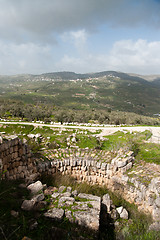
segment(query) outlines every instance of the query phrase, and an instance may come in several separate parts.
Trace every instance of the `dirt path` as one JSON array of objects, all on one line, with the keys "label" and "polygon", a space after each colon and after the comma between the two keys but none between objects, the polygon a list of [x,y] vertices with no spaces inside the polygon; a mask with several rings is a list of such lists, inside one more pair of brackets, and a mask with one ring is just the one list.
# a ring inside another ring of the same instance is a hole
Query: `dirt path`
[{"label": "dirt path", "polygon": [[152,136],[149,140],[149,142],[158,143],[160,144],[160,127],[145,126],[125,127],[111,126],[111,125],[104,127],[98,127],[82,126],[76,125],[78,126],[73,126],[54,124],[42,124],[38,123],[20,122],[0,122],[0,124],[6,124],[4,125],[11,124],[29,125],[37,126],[36,127],[40,126],[41,127],[45,126],[55,128],[65,128],[78,129],[95,130],[102,130],[102,132],[98,135],[100,136],[104,136],[112,134],[118,131],[128,131],[133,132],[137,131],[138,132],[142,132],[146,130],[147,130],[151,131],[152,135]]},{"label": "dirt path", "polygon": [[137,131],[138,132],[142,132],[146,130],[147,130],[151,131],[152,135],[152,136],[149,140],[149,142],[158,143],[160,144],[160,127],[154,127],[144,126],[141,126],[137,127],[113,127],[102,129],[102,131],[100,135],[101,136],[109,135],[114,133],[118,131],[128,131],[133,132]]}]

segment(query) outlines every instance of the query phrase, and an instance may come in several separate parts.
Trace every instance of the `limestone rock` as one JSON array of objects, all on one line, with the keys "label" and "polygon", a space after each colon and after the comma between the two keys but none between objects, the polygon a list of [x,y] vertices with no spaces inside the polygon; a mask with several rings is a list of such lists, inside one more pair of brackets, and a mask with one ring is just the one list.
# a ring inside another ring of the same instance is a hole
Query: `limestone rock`
[{"label": "limestone rock", "polygon": [[64,192],[66,193],[62,193],[61,196],[66,197],[71,197],[71,193],[69,192]]},{"label": "limestone rock", "polygon": [[120,218],[124,219],[128,219],[128,213],[126,209],[124,207],[122,211],[120,214]]},{"label": "limestone rock", "polygon": [[61,193],[67,188],[64,186],[60,186],[59,188],[59,192]]},{"label": "limestone rock", "polygon": [[68,206],[73,205],[73,204],[75,201],[75,199],[71,197],[61,197],[59,200],[58,207]]},{"label": "limestone rock", "polygon": [[36,202],[38,202],[44,200],[44,194],[43,193],[38,195],[37,195],[33,198],[32,199]]},{"label": "limestone rock", "polygon": [[42,190],[43,190],[43,186],[41,182],[39,181],[36,182],[31,184],[26,188],[31,191],[31,194],[35,195],[36,194]]},{"label": "limestone rock", "polygon": [[57,192],[54,193],[50,196],[53,198],[57,198],[60,194]]},{"label": "limestone rock", "polygon": [[79,196],[77,197],[91,200],[94,200],[100,202],[101,200],[101,198],[97,196],[89,194],[81,193],[77,195]]},{"label": "limestone rock", "polygon": [[87,211],[77,211],[73,212],[73,215],[75,219],[75,222],[82,226],[84,226],[96,231],[100,230],[99,229],[99,212],[94,209],[90,209],[92,210],[85,212]]},{"label": "limestone rock", "polygon": [[72,212],[68,210],[65,210],[65,215],[68,220],[73,223],[74,221],[73,217],[72,216]]},{"label": "limestone rock", "polygon": [[71,187],[67,187],[67,190],[66,191],[70,193],[72,192],[72,188]]},{"label": "limestone rock", "polygon": [[55,208],[48,210],[45,214],[44,212],[44,216],[50,218],[55,219],[53,220],[61,221],[64,215],[64,210],[62,209]]},{"label": "limestone rock", "polygon": [[123,209],[122,205],[121,207],[116,208],[116,209],[120,216],[121,212],[122,214]]},{"label": "limestone rock", "polygon": [[32,199],[30,200],[24,200],[21,206],[22,209],[26,211],[30,211],[33,210],[34,207],[36,202],[36,201]]},{"label": "limestone rock", "polygon": [[127,165],[127,161],[128,160],[125,159],[117,161],[116,165],[117,165],[118,168],[121,168]]},{"label": "limestone rock", "polygon": [[152,223],[149,227],[149,231],[160,231],[160,222],[156,222]]},{"label": "limestone rock", "polygon": [[109,194],[105,194],[102,199],[102,205],[106,208],[107,212],[110,212],[111,208],[112,200],[111,202]]},{"label": "limestone rock", "polygon": [[47,202],[45,201],[38,201],[40,202],[36,202],[33,209],[35,211],[40,211],[46,207],[47,206]]},{"label": "limestone rock", "polygon": [[73,190],[75,191],[72,191],[72,196],[76,197],[78,194],[77,190]]}]

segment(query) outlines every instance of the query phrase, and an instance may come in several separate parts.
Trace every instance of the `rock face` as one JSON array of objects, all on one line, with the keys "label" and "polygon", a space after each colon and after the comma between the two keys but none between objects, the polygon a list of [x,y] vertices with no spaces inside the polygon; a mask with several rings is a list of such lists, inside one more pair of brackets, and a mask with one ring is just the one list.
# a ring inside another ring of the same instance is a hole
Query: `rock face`
[{"label": "rock face", "polygon": [[[50,197],[50,201],[47,210],[43,215],[47,218],[53,219],[57,221],[61,221],[65,216],[72,223],[77,223],[77,224],[95,231],[98,232],[99,228],[100,217],[101,205],[101,199],[100,197],[89,194],[82,193],[78,194],[76,190],[72,191],[71,187],[67,187],[63,186],[59,187],[59,189],[51,187],[44,190],[45,196],[43,192],[39,194],[39,190],[40,191],[43,191],[43,187],[42,182],[38,181],[31,184],[27,187],[31,192],[32,199],[28,200],[24,200],[21,207],[24,211],[38,211],[46,207],[47,203],[44,198],[47,197],[47,192]],[[52,193],[52,195],[49,194]]]}]

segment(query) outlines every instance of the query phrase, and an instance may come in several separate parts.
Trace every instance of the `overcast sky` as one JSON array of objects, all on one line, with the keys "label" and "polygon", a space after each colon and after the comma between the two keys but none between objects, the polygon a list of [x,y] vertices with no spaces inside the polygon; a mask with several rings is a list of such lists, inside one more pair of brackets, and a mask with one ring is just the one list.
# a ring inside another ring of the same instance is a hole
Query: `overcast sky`
[{"label": "overcast sky", "polygon": [[143,74],[160,74],[160,0],[0,0],[0,75],[5,74],[14,74],[29,73],[36,74],[48,72],[63,71],[73,71],[79,73],[94,72],[110,70]]}]

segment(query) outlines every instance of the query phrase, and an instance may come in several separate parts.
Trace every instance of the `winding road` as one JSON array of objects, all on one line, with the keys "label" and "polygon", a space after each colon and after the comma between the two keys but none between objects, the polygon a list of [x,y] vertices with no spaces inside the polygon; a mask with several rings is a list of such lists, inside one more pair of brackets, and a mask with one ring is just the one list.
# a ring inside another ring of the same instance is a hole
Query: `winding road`
[{"label": "winding road", "polygon": [[80,125],[72,126],[68,125],[52,124],[35,123],[29,122],[9,122],[5,121],[7,122],[0,122],[0,124],[5,124],[3,125],[11,124],[28,125],[32,125],[36,127],[41,127],[46,126],[52,128],[66,128],[77,129],[96,130],[101,130],[103,131],[99,134],[97,135],[102,136],[110,135],[118,131],[128,131],[133,132],[137,131],[138,132],[142,132],[146,130],[148,130],[152,133],[152,137],[149,140],[149,142],[158,143],[160,144],[160,127],[146,126],[132,126],[128,127],[116,126],[109,125],[104,127],[98,126],[78,126]]}]

